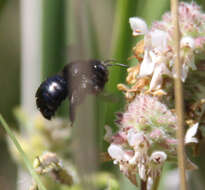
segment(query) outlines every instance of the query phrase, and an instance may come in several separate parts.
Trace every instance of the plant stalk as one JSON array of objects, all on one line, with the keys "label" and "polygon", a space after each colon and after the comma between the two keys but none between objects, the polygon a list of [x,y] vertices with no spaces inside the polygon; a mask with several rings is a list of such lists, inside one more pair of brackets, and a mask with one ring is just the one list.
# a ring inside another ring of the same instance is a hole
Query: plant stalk
[{"label": "plant stalk", "polygon": [[157,190],[159,185],[160,178],[160,174],[159,176],[157,176],[153,182],[152,189],[150,190]]},{"label": "plant stalk", "polygon": [[145,181],[141,180],[141,190],[147,190],[147,180]]},{"label": "plant stalk", "polygon": [[178,128],[177,132],[178,146],[177,144],[178,161],[178,165],[180,173],[180,189],[182,190],[186,190],[187,188],[186,178],[185,169],[185,157],[184,138],[184,127],[183,102],[183,94],[182,92],[183,88],[181,80],[181,73],[180,54],[180,32],[179,28],[178,11],[178,0],[171,0],[171,1],[172,21],[174,29],[174,46],[176,58],[175,59],[175,66],[176,76],[174,85],[175,87],[175,106],[177,117],[177,124]]}]

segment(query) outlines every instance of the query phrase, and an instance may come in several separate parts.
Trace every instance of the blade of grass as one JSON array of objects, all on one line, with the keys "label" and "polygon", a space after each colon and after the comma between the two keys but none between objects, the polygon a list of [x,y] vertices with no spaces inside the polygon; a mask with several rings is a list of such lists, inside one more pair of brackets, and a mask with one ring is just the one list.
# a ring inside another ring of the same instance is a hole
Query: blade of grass
[{"label": "blade of grass", "polygon": [[33,178],[38,186],[40,190],[46,190],[46,189],[42,183],[39,177],[34,170],[32,166],[32,164],[29,160],[19,143],[6,122],[3,118],[1,114],[0,115],[0,122],[4,128],[15,145],[17,149],[22,157],[26,166],[30,173]]}]

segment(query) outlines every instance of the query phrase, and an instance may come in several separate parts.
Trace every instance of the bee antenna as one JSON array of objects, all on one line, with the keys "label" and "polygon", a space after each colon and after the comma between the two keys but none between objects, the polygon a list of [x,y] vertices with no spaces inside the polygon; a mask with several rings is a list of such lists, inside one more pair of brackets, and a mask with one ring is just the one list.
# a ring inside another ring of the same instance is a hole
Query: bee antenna
[{"label": "bee antenna", "polygon": [[[103,61],[103,64],[106,66],[118,66],[127,67],[129,66],[119,63],[117,60],[113,59],[110,59]],[[112,62],[114,63],[109,63]]]}]

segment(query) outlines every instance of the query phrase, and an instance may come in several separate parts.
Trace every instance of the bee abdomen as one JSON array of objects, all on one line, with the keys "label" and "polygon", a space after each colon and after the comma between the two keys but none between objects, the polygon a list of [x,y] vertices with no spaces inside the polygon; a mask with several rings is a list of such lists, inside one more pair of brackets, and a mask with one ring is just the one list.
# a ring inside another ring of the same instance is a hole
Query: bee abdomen
[{"label": "bee abdomen", "polygon": [[63,77],[59,75],[55,75],[55,76],[49,78],[42,83],[38,89],[36,93],[36,101],[37,107],[45,118],[50,120],[55,113],[57,109],[60,105],[63,100],[67,97],[68,93],[67,86],[67,82]]}]

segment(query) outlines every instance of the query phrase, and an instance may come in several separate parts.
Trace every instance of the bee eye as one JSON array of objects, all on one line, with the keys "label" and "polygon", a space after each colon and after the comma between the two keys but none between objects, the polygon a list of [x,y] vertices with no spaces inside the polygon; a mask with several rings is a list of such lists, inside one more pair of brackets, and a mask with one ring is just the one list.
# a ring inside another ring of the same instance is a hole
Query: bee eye
[{"label": "bee eye", "polygon": [[104,74],[105,70],[107,70],[105,66],[101,64],[96,64],[93,66],[95,71],[99,72],[103,72]]}]

